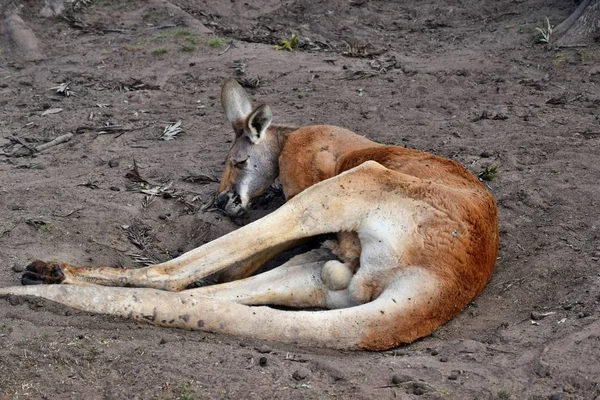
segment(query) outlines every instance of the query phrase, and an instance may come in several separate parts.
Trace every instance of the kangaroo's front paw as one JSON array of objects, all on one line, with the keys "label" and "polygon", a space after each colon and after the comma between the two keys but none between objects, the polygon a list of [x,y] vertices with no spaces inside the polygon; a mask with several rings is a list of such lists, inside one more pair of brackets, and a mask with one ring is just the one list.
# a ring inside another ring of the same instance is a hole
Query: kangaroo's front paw
[{"label": "kangaroo's front paw", "polygon": [[21,283],[24,285],[49,284],[60,284],[65,278],[61,265],[57,263],[48,263],[37,260],[27,266],[21,278]]}]

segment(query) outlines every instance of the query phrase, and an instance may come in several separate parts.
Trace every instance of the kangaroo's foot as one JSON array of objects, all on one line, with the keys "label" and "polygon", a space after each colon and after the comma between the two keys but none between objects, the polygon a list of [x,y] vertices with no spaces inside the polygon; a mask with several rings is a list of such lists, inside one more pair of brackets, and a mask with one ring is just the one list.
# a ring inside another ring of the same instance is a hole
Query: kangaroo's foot
[{"label": "kangaroo's foot", "polygon": [[65,279],[65,274],[63,273],[63,269],[60,263],[47,263],[43,261],[37,260],[29,264],[26,268],[21,278],[21,283],[24,285],[51,284],[61,284]]}]

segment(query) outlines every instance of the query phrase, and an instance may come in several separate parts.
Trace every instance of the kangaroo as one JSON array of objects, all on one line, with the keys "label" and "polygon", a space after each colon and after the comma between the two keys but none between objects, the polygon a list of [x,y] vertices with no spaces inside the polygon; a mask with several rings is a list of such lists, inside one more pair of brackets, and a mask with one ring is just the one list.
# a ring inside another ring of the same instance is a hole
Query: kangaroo
[{"label": "kangaroo", "polygon": [[[498,249],[497,211],[495,201],[478,179],[456,162],[413,149],[382,145],[341,127],[321,125],[298,128],[272,124],[272,111],[266,104],[253,108],[246,93],[234,79],[228,79],[222,87],[221,102],[235,134],[216,197],[216,204],[231,216],[244,215],[252,199],[264,192],[278,177],[287,202],[267,216],[165,263],[138,269],[125,270],[106,267],[75,267],[66,263],[34,261],[21,277],[25,286],[0,288],[0,296],[19,295],[45,298],[76,309],[148,321],[156,325],[200,330],[304,345],[349,349],[385,350],[430,334],[438,327],[451,319],[485,287],[494,267]],[[329,246],[334,253],[315,250],[267,272],[252,275],[267,259],[306,238],[333,232],[339,238]],[[223,283],[185,290],[190,284],[220,271]],[[31,285],[40,283],[62,283],[58,285]]]}]

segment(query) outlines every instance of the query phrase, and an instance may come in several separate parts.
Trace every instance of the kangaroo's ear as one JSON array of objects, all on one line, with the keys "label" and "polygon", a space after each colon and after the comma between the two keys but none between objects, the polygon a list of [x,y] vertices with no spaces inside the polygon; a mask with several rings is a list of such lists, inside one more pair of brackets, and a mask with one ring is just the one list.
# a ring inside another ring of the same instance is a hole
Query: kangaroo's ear
[{"label": "kangaroo's ear", "polygon": [[248,137],[252,143],[256,144],[261,140],[264,135],[264,133],[270,125],[272,120],[272,113],[270,107],[266,105],[261,105],[254,110],[247,119],[245,125],[245,132]]},{"label": "kangaroo's ear", "polygon": [[239,135],[243,132],[244,122],[252,110],[252,107],[249,98],[244,90],[234,78],[230,78],[223,84],[221,94],[221,103],[227,118],[231,122],[237,137]]}]

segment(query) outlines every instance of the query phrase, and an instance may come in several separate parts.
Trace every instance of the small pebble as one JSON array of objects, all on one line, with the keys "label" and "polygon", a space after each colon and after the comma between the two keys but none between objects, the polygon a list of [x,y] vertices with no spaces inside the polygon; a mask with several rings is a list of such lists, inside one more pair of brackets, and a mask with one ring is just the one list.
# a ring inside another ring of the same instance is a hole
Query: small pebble
[{"label": "small pebble", "polygon": [[260,357],[259,361],[259,365],[262,367],[265,367],[267,364],[267,358],[265,357]]},{"label": "small pebble", "polygon": [[161,341],[160,339],[159,344],[163,345],[167,343],[167,340],[165,338],[161,338]]},{"label": "small pebble", "polygon": [[444,363],[449,361],[449,358],[445,356],[441,356],[443,357],[440,357],[439,361]]},{"label": "small pebble", "polygon": [[162,220],[166,220],[167,218],[168,217],[164,214],[161,214],[157,217]]},{"label": "small pebble", "polygon": [[553,394],[549,396],[549,400],[561,400],[561,398],[560,394]]},{"label": "small pebble", "polygon": [[448,380],[456,380],[458,379],[458,375],[454,373],[450,373],[452,374],[448,376]]},{"label": "small pebble", "polygon": [[265,354],[271,353],[272,349],[269,347],[265,345],[255,349],[260,353]]},{"label": "small pebble", "polygon": [[119,166],[119,162],[116,160],[110,160],[108,164],[110,168],[114,168]]},{"label": "small pebble", "polygon": [[433,356],[435,356],[439,354],[440,353],[436,350],[432,350],[430,354]]},{"label": "small pebble", "polygon": [[483,151],[480,155],[480,157],[484,158],[488,158],[492,156],[492,153],[488,151]]},{"label": "small pebble", "polygon": [[413,394],[417,395],[421,395],[425,393],[424,389],[420,387],[415,387],[413,390]]},{"label": "small pebble", "polygon": [[111,186],[110,189],[112,191],[116,191],[116,192],[120,191],[120,188],[113,186]]},{"label": "small pebble", "polygon": [[306,370],[302,369],[297,369],[292,375],[293,379],[297,380],[295,381],[300,381],[306,379],[308,375],[308,373]]}]

